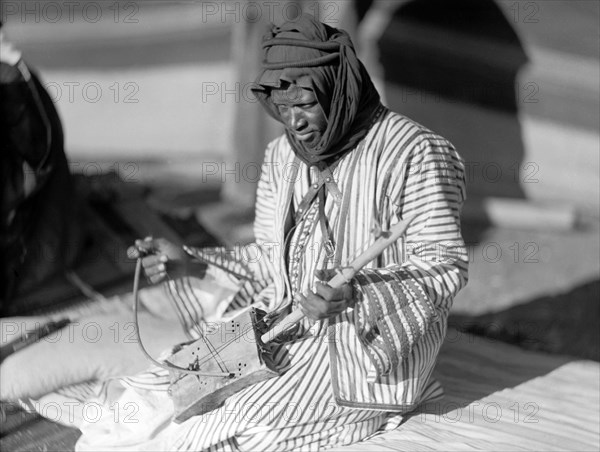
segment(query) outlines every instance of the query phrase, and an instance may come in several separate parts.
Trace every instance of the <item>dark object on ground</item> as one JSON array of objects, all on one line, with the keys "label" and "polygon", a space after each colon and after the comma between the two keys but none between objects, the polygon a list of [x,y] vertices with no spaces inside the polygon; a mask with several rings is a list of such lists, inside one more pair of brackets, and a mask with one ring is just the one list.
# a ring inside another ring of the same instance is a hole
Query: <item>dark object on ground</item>
[{"label": "dark object on ground", "polygon": [[[169,238],[176,243],[185,243],[195,246],[216,246],[219,242],[211,235],[191,216],[187,218],[177,217],[158,213],[148,206],[145,200],[148,190],[143,186],[124,182],[115,172],[92,177],[75,176],[74,185],[82,200],[81,214],[78,220],[80,224],[88,233],[85,241],[81,246],[81,252],[71,269],[78,277],[95,291],[107,296],[130,291],[131,287],[135,262],[127,257],[126,250],[136,239],[151,235]],[[50,310],[59,310],[74,304],[87,301],[87,297],[67,279],[63,271],[47,280],[36,289],[28,292],[26,296],[15,298],[12,304],[2,307],[0,314],[4,316],[31,315],[42,314]]]},{"label": "dark object on ground", "polygon": [[0,346],[0,364],[6,358],[14,353],[16,353],[26,347],[32,345],[43,338],[51,334],[60,330],[71,322],[67,317],[58,321],[50,321],[38,327],[32,332],[23,333],[17,338],[5,344]]},{"label": "dark object on ground", "polygon": [[600,279],[582,285],[569,292],[552,296],[543,297],[524,304],[514,306],[501,312],[472,317],[464,315],[450,315],[449,325],[461,331],[517,345],[525,349],[542,351],[555,354],[562,354],[600,361],[600,330],[597,325],[600,314]]},{"label": "dark object on ground", "polygon": [[66,427],[41,417],[37,412],[29,412],[22,409],[16,404],[3,402],[0,406],[0,449],[13,452],[38,450],[43,451],[53,450],[58,451],[73,451],[77,440],[81,436],[81,432],[75,428]]},{"label": "dark object on ground", "polygon": [[[75,186],[85,201],[80,220],[90,232],[82,253],[74,267],[78,275],[96,290],[106,296],[130,291],[135,263],[126,257],[126,249],[136,239],[148,234],[158,235],[162,233],[170,234],[179,241],[195,246],[218,246],[218,241],[201,226],[191,214],[187,217],[156,213],[145,202],[146,189],[140,185],[124,183],[114,172],[102,176],[92,177],[75,176]],[[15,403],[2,403],[0,415],[0,450],[20,451],[31,450],[74,450],[74,446],[81,433],[78,429],[63,426],[22,409]],[[68,307],[77,303],[89,301],[72,285],[61,274],[42,285],[41,289],[28,295],[27,299],[21,300],[9,311],[9,315],[33,315]]]}]

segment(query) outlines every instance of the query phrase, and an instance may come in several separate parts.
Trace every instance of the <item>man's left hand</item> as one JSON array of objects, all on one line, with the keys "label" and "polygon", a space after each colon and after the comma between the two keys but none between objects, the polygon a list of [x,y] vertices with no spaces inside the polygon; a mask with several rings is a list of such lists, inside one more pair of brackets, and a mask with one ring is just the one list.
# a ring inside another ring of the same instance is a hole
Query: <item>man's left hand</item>
[{"label": "man's left hand", "polygon": [[[351,285],[346,283],[337,288],[333,288],[322,282],[317,282],[315,285],[315,291],[308,291],[306,294],[297,294],[300,308],[306,316],[313,320],[323,320],[334,316],[354,305],[353,293],[353,289]],[[335,270],[316,270],[315,275],[322,281],[329,281],[335,274]]]}]

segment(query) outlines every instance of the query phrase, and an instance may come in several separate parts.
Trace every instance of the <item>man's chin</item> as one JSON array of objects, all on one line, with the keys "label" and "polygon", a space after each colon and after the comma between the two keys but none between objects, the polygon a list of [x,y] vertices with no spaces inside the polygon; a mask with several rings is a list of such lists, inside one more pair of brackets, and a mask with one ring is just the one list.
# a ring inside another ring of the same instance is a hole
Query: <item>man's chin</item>
[{"label": "man's chin", "polygon": [[313,155],[317,155],[321,153],[319,152],[318,152],[316,148],[319,143],[321,137],[317,136],[313,136],[309,138],[311,139],[303,140],[299,140],[302,144],[308,153],[309,153]]}]

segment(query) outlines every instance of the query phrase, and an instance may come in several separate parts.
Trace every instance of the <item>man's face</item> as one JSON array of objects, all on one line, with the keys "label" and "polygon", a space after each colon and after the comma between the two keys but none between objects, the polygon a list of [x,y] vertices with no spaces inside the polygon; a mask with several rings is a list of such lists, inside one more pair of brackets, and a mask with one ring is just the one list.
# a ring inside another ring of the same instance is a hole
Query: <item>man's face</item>
[{"label": "man's face", "polygon": [[318,101],[314,91],[294,85],[290,85],[280,89],[273,89],[271,92],[271,100],[277,108],[287,130],[294,134],[297,140],[303,143],[309,151],[317,145],[320,141],[327,128],[327,119],[324,111]]}]

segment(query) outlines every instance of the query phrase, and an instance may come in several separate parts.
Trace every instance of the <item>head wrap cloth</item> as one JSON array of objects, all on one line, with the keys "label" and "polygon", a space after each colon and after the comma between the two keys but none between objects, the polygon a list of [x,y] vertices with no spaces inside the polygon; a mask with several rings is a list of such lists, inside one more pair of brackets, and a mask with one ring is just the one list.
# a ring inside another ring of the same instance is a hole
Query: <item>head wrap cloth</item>
[{"label": "head wrap cloth", "polygon": [[312,15],[304,14],[295,20],[287,22],[280,27],[274,27],[263,39],[264,58],[261,71],[252,90],[269,114],[279,121],[283,123],[276,106],[271,102],[270,93],[271,88],[278,88],[285,82],[313,90],[327,117],[328,125],[320,143],[308,151],[302,143],[295,138],[294,134],[286,130],[287,137],[295,153],[307,164],[331,163],[356,146],[359,141],[366,135],[374,114],[380,104],[380,98],[367,72],[357,57],[352,43],[347,33],[318,22]]}]

